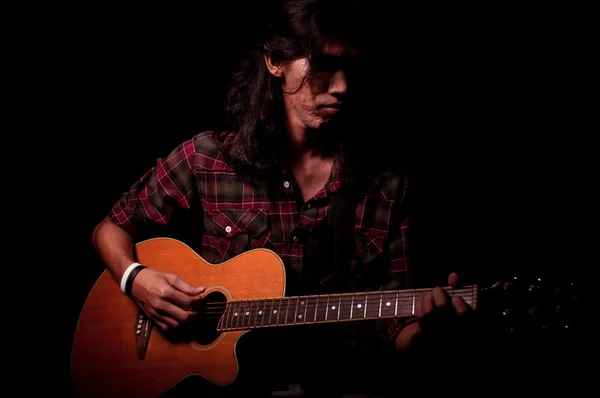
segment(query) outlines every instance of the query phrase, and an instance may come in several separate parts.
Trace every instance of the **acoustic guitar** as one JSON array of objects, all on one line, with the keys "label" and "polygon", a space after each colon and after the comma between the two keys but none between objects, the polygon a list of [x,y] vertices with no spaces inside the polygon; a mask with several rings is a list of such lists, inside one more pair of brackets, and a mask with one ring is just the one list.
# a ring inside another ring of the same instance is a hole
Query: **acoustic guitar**
[{"label": "acoustic guitar", "polygon": [[[278,255],[267,249],[254,249],[220,264],[208,263],[184,243],[171,238],[156,238],[139,242],[135,247],[136,260],[150,268],[174,273],[190,283],[205,286],[203,318],[189,340],[174,340],[162,334],[129,298],[121,292],[118,284],[107,270],[103,272],[93,287],[83,306],[74,335],[71,360],[73,382],[78,394],[83,397],[158,397],[188,376],[197,375],[218,386],[228,386],[238,377],[239,365],[235,347],[241,336],[255,329],[415,316],[415,304],[422,295],[429,293],[432,289],[419,289],[285,297],[286,282],[285,268]],[[461,295],[473,309],[478,310],[484,293],[495,292],[504,296],[514,281],[496,283],[488,288],[471,285],[455,289],[447,288],[449,295]],[[510,320],[510,309],[497,305],[491,307]],[[522,313],[513,313],[515,319],[535,312],[533,306]]]}]

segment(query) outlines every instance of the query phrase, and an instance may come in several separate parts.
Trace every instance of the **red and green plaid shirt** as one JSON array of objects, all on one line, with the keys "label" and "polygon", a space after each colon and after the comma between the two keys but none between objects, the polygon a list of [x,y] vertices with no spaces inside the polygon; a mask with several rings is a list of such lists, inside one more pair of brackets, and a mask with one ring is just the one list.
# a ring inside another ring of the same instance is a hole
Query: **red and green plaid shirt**
[{"label": "red and green plaid shirt", "polygon": [[[161,159],[115,203],[108,216],[119,227],[133,234],[148,224],[168,225],[178,213],[194,209],[202,212],[201,239],[199,254],[209,262],[220,263],[252,248],[269,248],[281,257],[290,280],[287,285],[292,287],[307,258],[327,228],[330,195],[342,187],[341,171],[337,163],[324,187],[310,200],[303,202],[291,173],[283,167],[279,176],[271,180],[253,184],[239,177],[225,160],[218,140],[212,132],[203,132],[181,144],[167,156]],[[381,289],[400,289],[412,287],[412,267],[407,255],[409,219],[404,204],[409,184],[405,175],[389,171],[373,178],[367,193],[359,197],[356,212],[355,230],[356,254],[350,266],[346,291],[361,291]],[[366,350],[393,344],[402,323],[394,320],[376,322],[376,333],[365,334],[363,325],[348,324],[347,342],[354,346],[365,345]],[[314,275],[316,284],[325,292],[333,287],[335,269],[325,266]],[[235,139],[233,133],[226,139]]]}]

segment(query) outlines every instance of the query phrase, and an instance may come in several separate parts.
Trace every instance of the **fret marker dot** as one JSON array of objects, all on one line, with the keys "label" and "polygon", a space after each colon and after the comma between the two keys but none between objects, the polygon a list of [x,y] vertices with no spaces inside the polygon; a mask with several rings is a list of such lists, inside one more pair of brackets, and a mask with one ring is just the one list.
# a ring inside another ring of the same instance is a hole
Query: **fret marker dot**
[{"label": "fret marker dot", "polygon": [[302,301],[300,303],[301,305],[305,305],[303,304],[306,302]]},{"label": "fret marker dot", "polygon": [[392,303],[388,302],[387,301],[386,306],[390,306],[391,304]]},{"label": "fret marker dot", "polygon": [[336,310],[334,309],[337,307],[333,306],[331,308],[332,310]]},{"label": "fret marker dot", "polygon": [[277,313],[277,310],[273,310],[273,313]]},{"label": "fret marker dot", "polygon": [[259,311],[258,314],[261,315],[262,313],[262,311]]},{"label": "fret marker dot", "polygon": [[249,312],[246,312],[245,314],[246,316],[249,315]]},{"label": "fret marker dot", "polygon": [[235,311],[234,316],[238,316],[238,312],[236,312]]},{"label": "fret marker dot", "polygon": [[298,318],[301,319],[302,318],[302,314],[298,315]]},{"label": "fret marker dot", "polygon": [[359,304],[358,303],[357,308],[361,308],[362,306],[363,305]]}]

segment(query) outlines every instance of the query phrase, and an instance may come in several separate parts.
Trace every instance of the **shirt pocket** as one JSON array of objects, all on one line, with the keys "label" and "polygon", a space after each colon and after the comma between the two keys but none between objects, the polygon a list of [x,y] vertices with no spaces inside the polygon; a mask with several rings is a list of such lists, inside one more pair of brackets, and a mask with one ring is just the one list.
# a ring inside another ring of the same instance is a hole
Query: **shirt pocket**
[{"label": "shirt pocket", "polygon": [[354,290],[358,290],[378,288],[386,271],[385,267],[386,265],[385,247],[387,235],[384,233],[365,228],[361,228],[356,233],[356,257],[350,268],[350,283]]},{"label": "shirt pocket", "polygon": [[381,257],[383,255],[385,243],[387,237],[385,233],[366,228],[362,228],[356,232],[357,236],[356,244],[357,262],[365,264],[370,263]]},{"label": "shirt pocket", "polygon": [[212,223],[213,246],[219,254],[221,262],[227,260],[248,250],[256,248],[263,247],[267,244],[269,234],[267,233],[269,225],[268,214],[264,209],[219,209],[209,212]]}]

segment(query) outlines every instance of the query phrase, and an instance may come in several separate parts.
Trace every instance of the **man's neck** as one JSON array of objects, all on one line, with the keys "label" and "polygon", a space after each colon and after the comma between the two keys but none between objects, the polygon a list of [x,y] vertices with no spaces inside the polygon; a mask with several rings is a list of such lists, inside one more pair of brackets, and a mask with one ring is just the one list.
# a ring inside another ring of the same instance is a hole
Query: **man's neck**
[{"label": "man's neck", "polygon": [[309,144],[311,140],[305,139],[296,142],[289,140],[287,144],[285,155],[285,161],[292,173],[302,193],[304,201],[306,201],[313,197],[325,184],[329,178],[334,160],[333,154],[324,151]]}]

